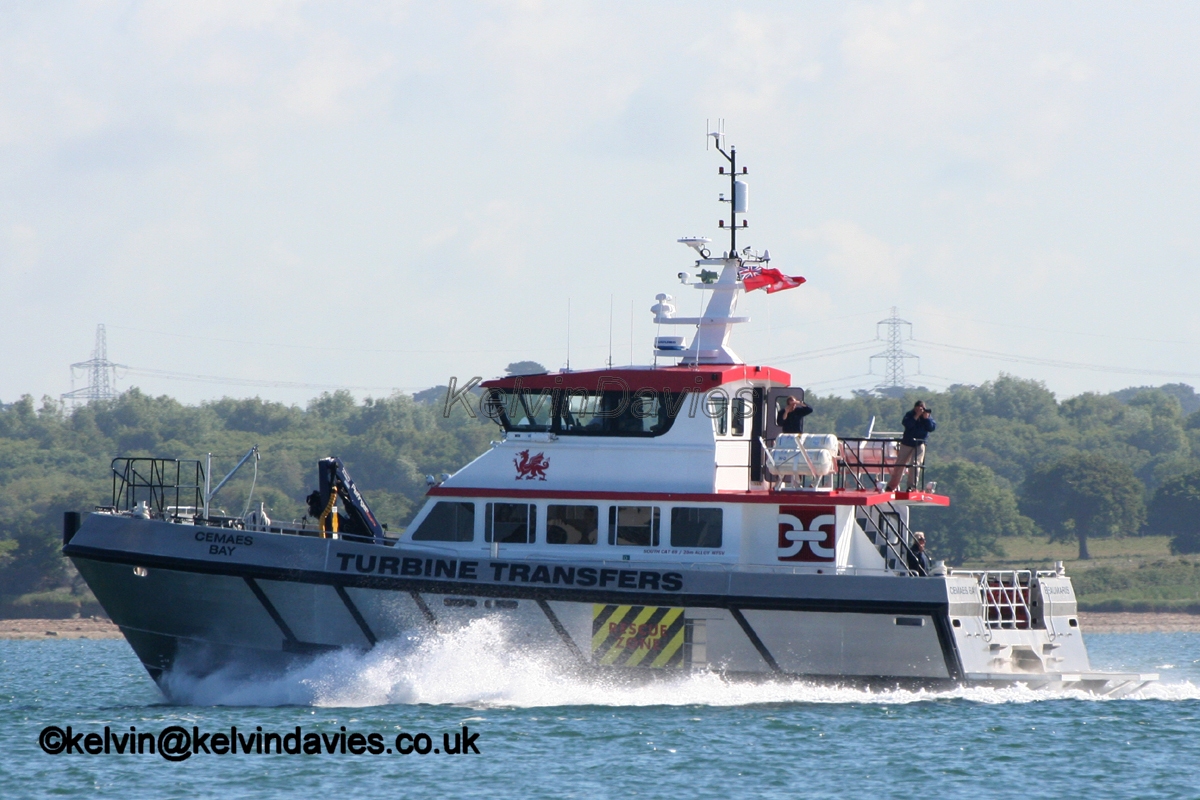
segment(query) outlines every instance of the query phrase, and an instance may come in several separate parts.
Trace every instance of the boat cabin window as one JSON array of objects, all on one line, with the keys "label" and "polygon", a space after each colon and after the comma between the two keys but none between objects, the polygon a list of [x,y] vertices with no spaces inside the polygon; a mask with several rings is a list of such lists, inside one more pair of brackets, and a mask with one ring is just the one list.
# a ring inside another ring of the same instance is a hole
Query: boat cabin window
[{"label": "boat cabin window", "polygon": [[594,391],[567,388],[552,390],[530,390],[490,389],[484,407],[485,413],[508,431],[550,431],[560,435],[627,436],[650,437],[662,435],[669,430],[686,397],[686,392],[671,393],[645,389],[634,391]]},{"label": "boat cabin window", "polygon": [[732,404],[732,410],[731,431],[733,436],[740,437],[744,437],[746,430],[746,421],[750,416],[750,404],[747,398],[742,396],[733,397]]},{"label": "boat cabin window", "polygon": [[728,414],[729,398],[718,394],[715,394],[708,399],[708,415],[713,421],[716,435],[720,436],[724,436],[728,435]]},{"label": "boat cabin window", "polygon": [[670,543],[673,548],[720,548],[722,544],[722,508],[700,508],[678,507],[672,509]]},{"label": "boat cabin window", "polygon": [[413,541],[443,541],[466,542],[472,541],[474,537],[475,513],[475,504],[471,502],[460,502],[438,501],[411,536]]},{"label": "boat cabin window", "polygon": [[518,431],[551,431],[555,401],[554,393],[550,390],[523,389],[518,391],[493,389],[489,391],[484,406],[485,414],[503,425],[505,430]]},{"label": "boat cabin window", "polygon": [[534,534],[536,527],[536,506],[522,503],[487,503],[485,513],[485,541],[510,544],[523,543],[533,543],[535,539]]},{"label": "boat cabin window", "polygon": [[660,543],[660,511],[658,507],[642,506],[614,506],[609,508],[609,544],[619,546],[658,547]]},{"label": "boat cabin window", "polygon": [[[615,391],[569,391],[562,392],[555,431],[562,435],[647,436],[662,435],[670,426],[681,402],[671,403],[673,410],[660,397],[660,393],[648,389],[635,392]],[[678,400],[684,396],[680,392]]]},{"label": "boat cabin window", "polygon": [[605,419],[613,410],[613,403],[604,404],[603,393],[568,392],[563,394],[560,403],[560,411],[557,423],[559,431],[563,433],[584,433],[590,431],[600,432],[603,428]]},{"label": "boat cabin window", "polygon": [[555,505],[547,505],[546,520],[546,543],[551,544],[576,544],[593,545],[598,543],[599,510],[597,506]]}]

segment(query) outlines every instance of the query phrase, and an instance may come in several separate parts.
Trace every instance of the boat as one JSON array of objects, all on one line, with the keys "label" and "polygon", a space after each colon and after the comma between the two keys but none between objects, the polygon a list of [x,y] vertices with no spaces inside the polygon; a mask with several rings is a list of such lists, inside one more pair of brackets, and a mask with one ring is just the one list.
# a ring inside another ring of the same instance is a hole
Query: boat
[{"label": "boat", "polygon": [[[800,680],[876,686],[1022,686],[1118,695],[1134,691],[1158,676],[1091,669],[1071,580],[1062,568],[977,571],[930,565],[916,554],[909,510],[950,504],[917,466],[908,469],[905,489],[887,487],[898,457],[898,437],[869,430],[862,437],[783,432],[779,412],[788,399],[805,393],[785,370],[744,363],[730,345],[742,293],[794,289],[805,281],[771,266],[769,252],[737,247],[748,231],[748,171],[719,133],[712,134],[728,193],[727,249],[716,255],[705,236],[684,237],[694,265],[677,276],[687,291],[701,291],[704,311],[698,318],[678,315],[674,297],[662,292],[651,309],[656,325],[692,330],[692,336],[656,335],[651,365],[513,375],[448,389],[445,408],[460,405],[497,422],[497,438],[486,451],[455,473],[430,479],[426,502],[403,532],[394,536],[379,523],[340,459],[323,459],[305,520],[290,524],[272,522],[264,509],[239,517],[217,514],[211,501],[229,476],[212,488],[211,462],[136,457],[114,459],[112,502],[91,512],[66,514],[63,549],[156,682],[178,669],[202,674],[236,664],[275,670],[339,649],[366,650],[393,639],[433,635],[492,619],[504,627],[514,647],[533,648],[570,670],[591,674],[660,677],[710,670],[734,678]],[[255,448],[237,466],[260,458]]]}]

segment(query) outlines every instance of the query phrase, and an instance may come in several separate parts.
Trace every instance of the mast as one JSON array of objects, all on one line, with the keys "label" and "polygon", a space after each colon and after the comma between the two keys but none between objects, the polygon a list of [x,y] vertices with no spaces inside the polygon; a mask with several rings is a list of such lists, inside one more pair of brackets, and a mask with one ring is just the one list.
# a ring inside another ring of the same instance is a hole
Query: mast
[{"label": "mast", "polygon": [[700,269],[699,280],[691,282],[687,273],[678,273],[682,284],[712,293],[700,317],[676,317],[675,297],[660,293],[652,310],[658,325],[694,325],[696,330],[692,342],[684,348],[681,337],[655,337],[655,357],[679,358],[681,365],[698,366],[702,364],[739,364],[744,362],[728,345],[734,323],[749,322],[750,317],[734,315],[739,294],[744,291],[742,270],[765,264],[769,256],[765,251],[761,256],[747,249],[739,254],[737,247],[737,231],[748,227],[747,221],[737,219],[747,212],[748,186],[741,178],[749,173],[746,166],[737,171],[736,147],[725,148],[723,131],[707,134],[715,140],[716,148],[728,163],[728,174],[725,165],[719,168],[719,175],[729,175],[730,187],[728,198],[723,192],[718,198],[720,202],[729,203],[731,214],[728,227],[722,218],[718,226],[730,233],[730,250],[714,258],[707,247],[711,240],[703,237],[688,237],[677,240],[692,248],[700,257],[694,264]]},{"label": "mast", "polygon": [[[748,185],[739,179],[736,161],[736,147],[730,147],[728,152],[724,149],[723,142],[724,137],[723,133],[710,134],[715,140],[715,147],[729,163],[730,193],[728,200],[723,194],[719,198],[721,202],[728,202],[731,207],[731,216],[729,228],[730,242],[729,258],[736,258],[738,253],[737,248],[738,214],[747,212]],[[748,169],[743,166],[740,175],[748,175]],[[719,167],[719,174],[725,174],[725,167]],[[748,224],[744,219],[740,227],[747,228]],[[720,220],[719,227],[724,227],[724,220]]]}]

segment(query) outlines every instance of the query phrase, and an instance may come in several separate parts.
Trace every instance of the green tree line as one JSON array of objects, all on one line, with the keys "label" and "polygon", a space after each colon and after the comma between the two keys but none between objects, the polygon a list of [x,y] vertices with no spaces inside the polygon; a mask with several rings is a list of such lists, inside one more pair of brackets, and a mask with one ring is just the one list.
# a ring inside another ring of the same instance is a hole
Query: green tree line
[{"label": "green tree line", "polygon": [[[301,407],[254,399],[225,399],[193,405],[131,389],[112,401],[94,402],[71,411],[47,397],[39,406],[29,395],[0,406],[0,598],[72,587],[72,570],[60,555],[62,513],[109,503],[111,458],[118,455],[197,459],[213,452],[216,479],[255,443],[263,454],[256,479],[247,467],[222,492],[216,503],[232,513],[241,513],[254,480],[254,508],[261,501],[274,520],[298,519],[305,514],[304,497],[315,487],[317,459],[330,455],[341,456],[378,516],[395,530],[408,522],[423,500],[426,475],[455,471],[484,451],[498,431],[489,420],[469,416],[460,404],[444,415],[444,391],[356,401],[347,393],[324,394]],[[1041,383],[1003,375],[981,386],[954,386],[942,392],[916,391],[894,397],[862,392],[850,398],[807,396],[815,411],[805,429],[848,436],[863,436],[874,417],[876,430],[897,430],[903,413],[919,398],[931,406],[938,423],[927,454],[928,478],[953,499],[950,508],[914,509],[914,528],[926,530],[934,556],[956,564],[1002,551],[1005,536],[1040,536],[1077,541],[1083,558],[1090,538],[1150,534],[1170,535],[1176,552],[1200,552],[1200,397],[1188,386],[1141,387],[1108,394],[1086,394],[1060,401]]]}]

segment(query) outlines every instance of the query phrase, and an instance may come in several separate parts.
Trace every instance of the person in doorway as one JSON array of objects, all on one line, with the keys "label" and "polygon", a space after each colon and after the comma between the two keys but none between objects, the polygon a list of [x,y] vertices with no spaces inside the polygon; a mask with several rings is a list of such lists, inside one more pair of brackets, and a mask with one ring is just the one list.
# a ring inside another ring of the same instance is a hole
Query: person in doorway
[{"label": "person in doorway", "polygon": [[906,470],[908,474],[906,490],[911,492],[916,488],[918,468],[922,466],[925,456],[927,435],[936,429],[936,423],[923,401],[918,400],[914,405],[913,409],[906,413],[902,421],[904,431],[899,449],[897,461],[886,487],[886,491],[896,491]]},{"label": "person in doorway", "polygon": [[907,561],[910,571],[919,576],[928,576],[931,570],[931,566],[929,558],[925,551],[925,537],[924,532],[914,532],[914,538],[912,546],[907,556]]},{"label": "person in doorway", "polygon": [[814,411],[805,402],[793,396],[788,396],[784,407],[778,412],[777,421],[781,428],[781,432],[787,434],[803,434],[803,419]]}]

